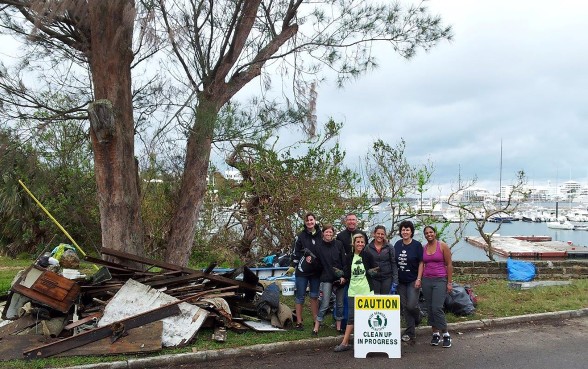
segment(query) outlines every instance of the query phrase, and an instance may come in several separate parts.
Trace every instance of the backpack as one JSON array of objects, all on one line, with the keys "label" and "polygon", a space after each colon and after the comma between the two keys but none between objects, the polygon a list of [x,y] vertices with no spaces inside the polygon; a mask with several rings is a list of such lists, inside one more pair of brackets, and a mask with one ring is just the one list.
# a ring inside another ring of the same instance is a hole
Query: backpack
[{"label": "backpack", "polygon": [[475,311],[475,307],[470,295],[466,290],[466,288],[460,285],[454,283],[452,291],[446,295],[446,298],[444,304],[444,310],[458,316],[464,316],[473,314]]}]

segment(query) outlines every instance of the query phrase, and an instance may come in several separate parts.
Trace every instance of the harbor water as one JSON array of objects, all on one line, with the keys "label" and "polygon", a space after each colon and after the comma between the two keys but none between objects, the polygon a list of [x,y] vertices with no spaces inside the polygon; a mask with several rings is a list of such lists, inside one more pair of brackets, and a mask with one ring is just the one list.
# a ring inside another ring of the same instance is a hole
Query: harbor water
[{"label": "harbor water", "polygon": [[[500,228],[495,235],[506,236],[550,236],[555,241],[570,242],[581,250],[583,249],[588,250],[588,231],[584,230],[565,230],[548,228],[546,222],[541,222],[537,223],[533,222],[513,221],[514,222],[502,224],[487,222],[484,228],[485,233],[493,232],[500,224]],[[452,247],[452,251],[453,259],[457,261],[488,261],[485,251],[466,242],[464,237],[481,237],[473,222],[469,222],[464,229],[461,239]],[[454,230],[458,227],[458,223],[451,223],[443,233],[442,240],[451,246],[454,242]],[[425,241],[421,230],[416,230],[414,238],[422,243]],[[495,254],[495,260],[505,260],[505,258]],[[392,240],[392,244],[400,238],[396,235]],[[381,223],[389,228],[391,223]],[[373,226],[369,230],[365,230],[370,234],[373,230]],[[441,224],[433,225],[439,229]],[[588,223],[583,223],[584,225],[588,225]]]},{"label": "harbor water", "polygon": [[[579,248],[588,250],[588,231],[582,230],[565,230],[548,228],[545,222],[538,223],[530,222],[515,221],[510,223],[502,223],[496,234],[502,236],[551,236],[553,241],[560,241],[573,244]],[[466,228],[463,234],[464,237],[451,249],[455,260],[468,261],[477,261],[488,260],[483,249],[471,245],[464,240],[465,236],[480,236],[473,223],[469,223]],[[458,224],[451,224],[447,233],[446,241],[449,245],[454,241],[452,230],[456,228]],[[494,223],[487,223],[484,229],[487,233],[495,230],[498,224]],[[497,260],[504,260],[504,258],[498,257]]]}]

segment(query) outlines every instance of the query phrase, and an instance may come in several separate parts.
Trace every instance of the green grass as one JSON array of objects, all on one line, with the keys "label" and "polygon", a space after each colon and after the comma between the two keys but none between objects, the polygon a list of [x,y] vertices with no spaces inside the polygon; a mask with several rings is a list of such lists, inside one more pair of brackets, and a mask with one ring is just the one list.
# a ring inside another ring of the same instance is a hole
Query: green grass
[{"label": "green grass", "polygon": [[[508,281],[504,280],[465,278],[456,278],[457,282],[471,285],[478,297],[478,304],[475,314],[465,317],[459,317],[447,313],[448,322],[456,322],[514,316],[526,314],[578,309],[588,307],[588,279],[573,280],[571,285],[562,286],[539,287],[526,290],[516,290],[508,287]],[[193,343],[186,348],[164,349],[154,355],[162,355],[225,348],[248,346],[259,344],[304,339],[311,337],[312,319],[310,315],[309,300],[307,298],[304,313],[305,331],[299,331],[291,330],[283,332],[260,332],[248,331],[244,333],[236,333],[228,330],[226,343],[219,343],[211,340],[212,330],[208,329],[203,329],[199,331]],[[103,357],[80,357],[56,358],[28,361],[21,361],[0,362],[0,368],[29,369],[37,369],[49,367],[63,367],[121,360],[125,360],[137,356],[129,355]],[[15,274],[20,270],[30,266],[31,260],[24,260],[16,261],[0,257],[0,292],[5,285],[7,290]],[[327,318],[324,325],[319,333],[320,337],[337,335],[336,331],[330,327],[333,318]],[[282,301],[294,309],[294,299],[290,296],[281,296]]]},{"label": "green grass", "polygon": [[0,256],[0,295],[4,294],[10,289],[10,285],[13,279],[20,270],[22,270],[31,265],[34,260],[32,259],[23,259],[19,258],[15,259]]},{"label": "green grass", "polygon": [[588,279],[573,280],[572,285],[562,286],[553,286],[537,287],[525,290],[512,289],[508,287],[508,281],[502,280],[481,280],[472,285],[478,296],[478,306],[475,314],[467,319],[486,319],[556,311],[571,310],[588,307]]}]

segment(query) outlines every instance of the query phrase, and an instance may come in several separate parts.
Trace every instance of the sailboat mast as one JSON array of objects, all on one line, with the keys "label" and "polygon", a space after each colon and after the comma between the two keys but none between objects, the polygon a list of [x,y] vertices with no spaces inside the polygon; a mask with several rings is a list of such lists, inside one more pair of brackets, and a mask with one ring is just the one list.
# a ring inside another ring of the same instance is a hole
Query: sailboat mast
[{"label": "sailboat mast", "polygon": [[499,201],[500,205],[502,201],[502,188],[501,184],[502,178],[502,163],[503,157],[502,144],[502,140],[501,138],[500,153],[500,165],[499,167],[500,171],[499,178]]}]

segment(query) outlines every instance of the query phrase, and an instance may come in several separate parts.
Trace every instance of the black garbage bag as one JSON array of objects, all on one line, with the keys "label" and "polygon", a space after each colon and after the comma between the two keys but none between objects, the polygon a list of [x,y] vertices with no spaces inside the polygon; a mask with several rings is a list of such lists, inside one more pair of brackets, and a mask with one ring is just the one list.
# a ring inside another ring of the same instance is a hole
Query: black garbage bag
[{"label": "black garbage bag", "polygon": [[475,311],[475,307],[470,295],[464,286],[459,285],[454,283],[452,291],[446,295],[446,298],[444,304],[444,309],[446,312],[450,312],[456,315],[461,316],[472,315]]},{"label": "black garbage bag", "polygon": [[280,294],[280,290],[276,283],[273,283],[265,288],[257,303],[256,307],[257,313],[259,318],[266,320],[270,320],[272,315],[278,312],[280,304],[279,298]]},{"label": "black garbage bag", "polygon": [[[277,259],[277,266],[282,267],[288,267],[291,263],[291,255],[289,254],[284,253],[284,254],[279,255]],[[276,265],[276,263],[273,264]]]}]

